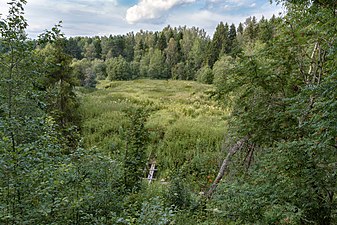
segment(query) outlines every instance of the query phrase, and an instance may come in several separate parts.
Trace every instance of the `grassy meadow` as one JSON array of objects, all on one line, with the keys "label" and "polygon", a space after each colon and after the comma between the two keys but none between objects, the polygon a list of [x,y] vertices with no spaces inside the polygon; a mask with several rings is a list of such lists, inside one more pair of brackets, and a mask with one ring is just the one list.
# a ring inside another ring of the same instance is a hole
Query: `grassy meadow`
[{"label": "grassy meadow", "polygon": [[229,113],[209,98],[207,93],[212,90],[212,86],[190,81],[164,80],[145,80],[102,82],[97,85],[97,89],[90,91],[86,90],[80,91],[81,103],[81,111],[83,118],[83,127],[84,143],[86,147],[91,148],[95,147],[99,150],[114,157],[122,156],[126,146],[125,133],[125,127],[128,123],[128,119],[125,114],[125,110],[135,107],[141,107],[149,110],[149,115],[145,127],[149,134],[149,142],[147,146],[147,152],[148,158],[155,159],[158,166],[158,173],[157,177],[161,180],[169,180],[172,173],[177,171],[194,184],[195,191],[201,191],[206,188],[217,173],[217,169],[223,157],[221,153],[221,146],[226,127],[225,117]]}]

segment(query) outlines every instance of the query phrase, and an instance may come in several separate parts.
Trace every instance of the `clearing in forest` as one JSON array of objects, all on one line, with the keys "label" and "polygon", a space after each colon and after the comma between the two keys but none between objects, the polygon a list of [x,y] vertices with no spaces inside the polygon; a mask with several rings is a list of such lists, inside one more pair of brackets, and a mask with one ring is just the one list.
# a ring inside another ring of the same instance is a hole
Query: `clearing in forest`
[{"label": "clearing in forest", "polygon": [[97,85],[97,89],[92,91],[82,91],[80,95],[81,99],[81,111],[84,119],[83,130],[85,143],[87,147],[95,146],[99,149],[113,155],[121,153],[126,144],[123,126],[128,123],[124,111],[133,107],[144,107],[151,108],[145,127],[149,132],[149,141],[147,149],[148,157],[155,157],[160,170],[161,177],[166,177],[168,172],[178,168],[185,167],[189,168],[191,175],[208,177],[216,171],[221,159],[220,155],[221,145],[226,126],[225,118],[228,114],[227,110],[219,106],[215,101],[210,98],[208,93],[214,88],[210,85],[206,85],[193,81],[161,80],[150,80],[144,79],[129,81],[102,81]]}]

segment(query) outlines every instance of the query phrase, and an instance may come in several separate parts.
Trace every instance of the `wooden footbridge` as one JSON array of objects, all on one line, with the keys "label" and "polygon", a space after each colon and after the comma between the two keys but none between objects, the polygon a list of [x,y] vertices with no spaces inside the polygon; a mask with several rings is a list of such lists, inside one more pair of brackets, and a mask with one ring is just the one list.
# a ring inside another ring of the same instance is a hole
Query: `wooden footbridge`
[{"label": "wooden footbridge", "polygon": [[148,164],[149,169],[147,178],[149,185],[154,179],[155,181],[155,173],[157,170],[156,165],[156,161],[154,160],[150,160]]}]

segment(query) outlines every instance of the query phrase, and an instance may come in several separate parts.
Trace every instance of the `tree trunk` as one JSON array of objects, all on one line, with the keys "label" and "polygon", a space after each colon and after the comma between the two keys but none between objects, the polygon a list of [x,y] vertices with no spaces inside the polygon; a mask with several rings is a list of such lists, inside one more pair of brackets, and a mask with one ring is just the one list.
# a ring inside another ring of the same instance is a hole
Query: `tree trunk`
[{"label": "tree trunk", "polygon": [[248,136],[246,136],[241,139],[229,149],[228,153],[224,161],[223,162],[218,174],[212,185],[206,195],[207,198],[210,198],[215,191],[219,182],[220,182],[224,174],[227,170],[228,166],[233,155],[242,148],[245,143],[248,139]]}]

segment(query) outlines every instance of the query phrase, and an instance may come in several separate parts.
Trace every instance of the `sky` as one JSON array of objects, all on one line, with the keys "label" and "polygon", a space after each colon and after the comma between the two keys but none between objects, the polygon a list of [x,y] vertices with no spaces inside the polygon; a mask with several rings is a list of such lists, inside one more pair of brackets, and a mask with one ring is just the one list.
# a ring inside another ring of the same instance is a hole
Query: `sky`
[{"label": "sky", "polygon": [[[98,36],[124,34],[131,32],[136,32],[141,30],[159,31],[168,25],[172,27],[184,26],[191,27],[195,26],[204,29],[208,35],[212,36],[216,27],[221,21],[229,24],[234,23],[236,26],[250,16],[256,16],[259,20],[263,14],[268,19],[274,14],[277,16],[282,11],[281,7],[274,4],[270,4],[269,0],[27,0],[27,4],[25,7],[25,16],[29,25],[27,32],[30,37],[34,38],[45,30],[50,29],[61,20],[62,22],[62,31],[67,37],[74,36]],[[11,0],[0,0],[0,12],[2,19],[7,15],[8,7],[6,3]]]}]

